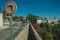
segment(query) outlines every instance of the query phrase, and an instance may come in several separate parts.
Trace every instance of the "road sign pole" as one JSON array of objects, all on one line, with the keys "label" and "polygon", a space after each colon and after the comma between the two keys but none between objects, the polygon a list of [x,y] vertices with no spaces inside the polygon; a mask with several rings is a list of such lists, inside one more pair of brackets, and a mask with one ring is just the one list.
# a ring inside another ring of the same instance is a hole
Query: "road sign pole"
[{"label": "road sign pole", "polygon": [[12,21],[12,15],[10,15],[10,40],[13,40],[13,35],[12,30],[13,32]]},{"label": "road sign pole", "polygon": [[[12,15],[16,10],[16,6],[15,2],[11,1],[10,1],[6,3],[5,8],[6,14],[10,15],[10,40],[14,40],[13,36],[13,32],[12,21]],[[8,11],[8,9],[9,9],[9,10]]]}]

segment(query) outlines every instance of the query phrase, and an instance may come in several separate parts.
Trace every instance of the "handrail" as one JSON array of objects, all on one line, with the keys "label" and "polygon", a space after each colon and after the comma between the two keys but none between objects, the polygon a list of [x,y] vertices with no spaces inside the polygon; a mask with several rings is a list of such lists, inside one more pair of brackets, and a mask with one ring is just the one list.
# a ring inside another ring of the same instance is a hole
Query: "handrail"
[{"label": "handrail", "polygon": [[42,39],[37,32],[31,24],[31,26],[32,30],[35,36],[36,40],[42,40]]}]

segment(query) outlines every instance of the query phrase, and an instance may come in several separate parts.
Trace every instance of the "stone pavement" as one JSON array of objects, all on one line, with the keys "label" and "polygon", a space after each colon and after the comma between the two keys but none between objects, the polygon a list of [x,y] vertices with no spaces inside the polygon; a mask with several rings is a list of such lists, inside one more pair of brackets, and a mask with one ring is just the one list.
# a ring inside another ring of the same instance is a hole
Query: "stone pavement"
[{"label": "stone pavement", "polygon": [[25,26],[25,27],[15,39],[16,40],[27,40],[28,38],[28,36],[29,24]]}]

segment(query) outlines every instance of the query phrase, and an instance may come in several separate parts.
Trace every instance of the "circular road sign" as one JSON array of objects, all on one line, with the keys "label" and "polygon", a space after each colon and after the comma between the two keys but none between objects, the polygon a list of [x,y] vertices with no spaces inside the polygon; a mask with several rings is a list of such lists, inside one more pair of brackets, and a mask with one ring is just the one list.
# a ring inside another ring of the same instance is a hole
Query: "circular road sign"
[{"label": "circular road sign", "polygon": [[7,2],[5,6],[5,10],[6,14],[10,14],[10,15],[14,13],[16,10],[16,3],[12,1],[8,1],[10,2]]}]

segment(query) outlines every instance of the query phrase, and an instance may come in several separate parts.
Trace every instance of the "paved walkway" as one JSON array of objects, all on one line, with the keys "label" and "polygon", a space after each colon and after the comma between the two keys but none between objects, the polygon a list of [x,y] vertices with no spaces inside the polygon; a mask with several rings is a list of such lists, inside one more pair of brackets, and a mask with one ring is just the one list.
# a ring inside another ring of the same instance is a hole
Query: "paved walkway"
[{"label": "paved walkway", "polygon": [[10,27],[8,26],[3,26],[1,27],[0,25],[0,30],[5,29]]},{"label": "paved walkway", "polygon": [[28,38],[28,36],[29,24],[25,26],[24,30],[21,31],[19,35],[14,39],[16,40],[27,40]]}]

